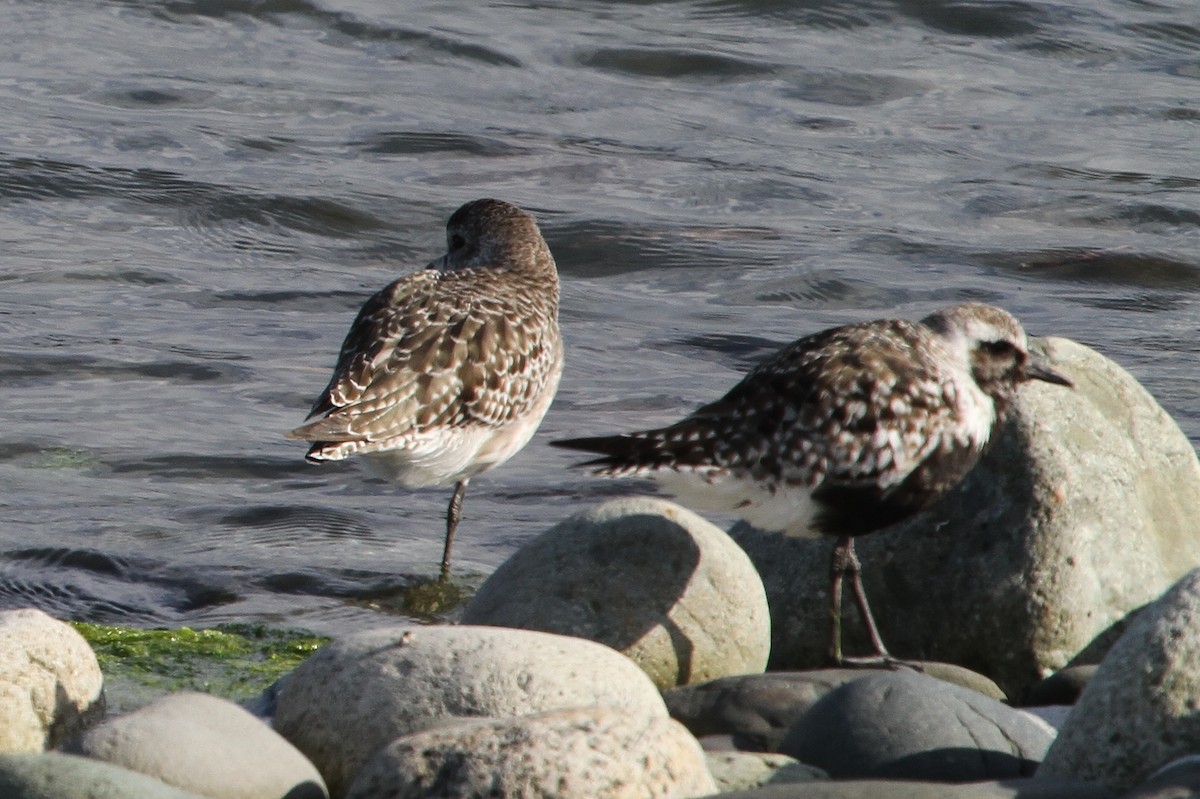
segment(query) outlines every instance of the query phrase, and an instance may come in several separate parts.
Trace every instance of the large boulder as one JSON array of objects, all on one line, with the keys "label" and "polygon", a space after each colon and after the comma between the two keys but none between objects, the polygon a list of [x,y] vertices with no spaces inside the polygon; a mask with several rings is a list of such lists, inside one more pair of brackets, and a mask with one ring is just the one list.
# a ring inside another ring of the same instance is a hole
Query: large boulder
[{"label": "large boulder", "polygon": [[232,702],[206,694],[188,692],[166,696],[134,712],[113,718],[91,729],[70,746],[73,751],[154,777],[168,784],[215,799],[324,799],[327,795],[323,781],[313,765],[290,744],[259,719]]},{"label": "large boulder", "polygon": [[682,799],[712,794],[717,790],[698,742],[674,720],[600,707],[555,711],[516,718],[464,722],[401,737],[382,750],[361,770],[346,799],[486,799],[499,796],[519,796],[525,799],[613,799],[636,796]]},{"label": "large boulder", "polygon": [[462,622],[524,628],[576,636],[604,643],[636,661],[661,688],[703,681],[726,675],[763,671],[770,651],[770,618],[763,584],[746,554],[726,533],[687,509],[661,499],[635,498],[610,501],[570,518],[526,544],[492,574],[466,607]]},{"label": "large boulder", "polygon": [[283,686],[276,709],[275,728],[307,755],[323,774],[332,796],[341,795],[362,766],[381,748],[397,737],[456,719],[485,716],[501,717],[588,706],[614,707],[646,717],[667,717],[666,709],[654,684],[632,661],[608,647],[582,639],[523,630],[470,626],[399,626],[356,633],[325,646],[294,671]]},{"label": "large boulder", "polygon": [[[884,641],[899,658],[950,661],[990,676],[1013,698],[1047,674],[1064,666],[1098,634],[1158,594],[1200,561],[1200,535],[1195,535],[1195,520],[1200,517],[1200,464],[1190,443],[1169,416],[1133,378],[1113,362],[1076,342],[1055,338],[1033,343],[1055,368],[1074,380],[1075,390],[1035,382],[1023,387],[988,453],[960,486],[929,510],[900,525],[857,539],[864,580]],[[763,575],[774,619],[772,669],[808,668],[825,662],[829,638],[828,601],[830,541],[788,539],[740,526],[732,531]],[[856,611],[848,601],[845,615],[848,654],[866,647]]]},{"label": "large boulder", "polygon": [[1138,615],[1092,676],[1046,757],[1038,775],[1072,777],[1096,782],[1118,791],[1128,790],[1176,758],[1200,751],[1200,601],[1200,568],[1189,573],[1157,602]]},{"label": "large boulder", "polygon": [[95,655],[83,637],[68,625],[36,609],[0,610],[0,752],[37,752],[57,746],[104,714],[103,678]]}]

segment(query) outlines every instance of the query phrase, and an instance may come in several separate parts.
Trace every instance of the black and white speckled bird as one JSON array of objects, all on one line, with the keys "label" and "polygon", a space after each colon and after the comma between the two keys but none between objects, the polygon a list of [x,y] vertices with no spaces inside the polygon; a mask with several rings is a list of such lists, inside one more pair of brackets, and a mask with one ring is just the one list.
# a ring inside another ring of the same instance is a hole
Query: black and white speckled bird
[{"label": "black and white speckled bird", "polygon": [[[599,476],[645,476],[696,509],[735,514],[761,529],[803,537],[835,536],[839,540],[833,554],[831,594],[833,626],[830,654],[835,663],[890,661],[868,606],[853,545],[854,537],[881,529],[923,510],[958,483],[979,459],[1020,384],[1035,379],[1071,387],[1071,382],[1029,354],[1026,335],[1018,321],[1004,309],[968,302],[934,313],[920,322],[879,320],[835,328],[799,339],[756,367],[725,396],[666,428],[618,435],[555,441],[555,445],[603,455],[583,464]],[[874,659],[848,659],[841,654],[841,583],[847,574],[875,652]]]},{"label": "black and white speckled bird", "polygon": [[563,348],[557,320],[559,289],[555,262],[532,216],[510,203],[482,198],[461,206],[447,222],[448,252],[422,270],[391,283],[366,301],[345,338],[332,378],[313,407],[307,423],[287,433],[288,437],[313,442],[306,459],[317,463],[363,454],[370,470],[407,488],[455,485],[448,511],[440,578],[448,577],[451,548],[469,479],[507,461],[529,441],[550,406],[562,374]]}]

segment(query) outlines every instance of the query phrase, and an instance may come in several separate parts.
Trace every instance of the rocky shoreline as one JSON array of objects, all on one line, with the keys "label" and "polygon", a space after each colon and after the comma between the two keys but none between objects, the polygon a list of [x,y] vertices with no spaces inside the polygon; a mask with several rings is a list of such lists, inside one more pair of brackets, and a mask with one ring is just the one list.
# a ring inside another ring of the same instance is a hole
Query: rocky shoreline
[{"label": "rocky shoreline", "polygon": [[786,540],[741,527],[725,533],[684,508],[655,499],[620,499],[585,511],[531,541],[487,579],[455,624],[386,626],[340,638],[320,649],[248,707],[203,693],[173,693],[132,712],[104,717],[103,674],[89,645],[71,626],[31,609],[0,612],[0,796],[10,799],[282,799],[438,797],[718,797],[743,799],[940,798],[1166,799],[1200,794],[1200,536],[1200,465],[1188,441],[1159,406],[1120,368],[1079,344],[1055,338],[1042,343],[1050,361],[1077,384],[1070,396],[1023,390],[1011,421],[979,468],[945,502],[908,524],[861,540],[864,574],[886,641],[916,669],[822,669],[827,629],[827,542]]}]

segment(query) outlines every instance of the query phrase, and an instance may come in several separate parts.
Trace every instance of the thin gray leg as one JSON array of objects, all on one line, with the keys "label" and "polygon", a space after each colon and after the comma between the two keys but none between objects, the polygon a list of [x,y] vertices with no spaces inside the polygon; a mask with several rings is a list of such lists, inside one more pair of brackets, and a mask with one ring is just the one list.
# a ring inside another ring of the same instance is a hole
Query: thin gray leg
[{"label": "thin gray leg", "polygon": [[443,555],[441,563],[440,582],[446,582],[449,577],[452,544],[461,515],[462,506],[469,479],[463,479],[456,483],[447,511],[447,524]]}]

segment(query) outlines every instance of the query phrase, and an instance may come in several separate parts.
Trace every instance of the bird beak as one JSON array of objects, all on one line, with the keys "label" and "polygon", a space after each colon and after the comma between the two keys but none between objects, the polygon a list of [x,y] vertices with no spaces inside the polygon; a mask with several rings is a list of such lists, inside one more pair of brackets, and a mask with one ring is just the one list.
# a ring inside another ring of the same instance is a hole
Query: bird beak
[{"label": "bird beak", "polygon": [[1075,387],[1071,380],[1052,368],[1038,355],[1031,352],[1025,367],[1025,373],[1028,379],[1035,379],[1071,388]]}]

